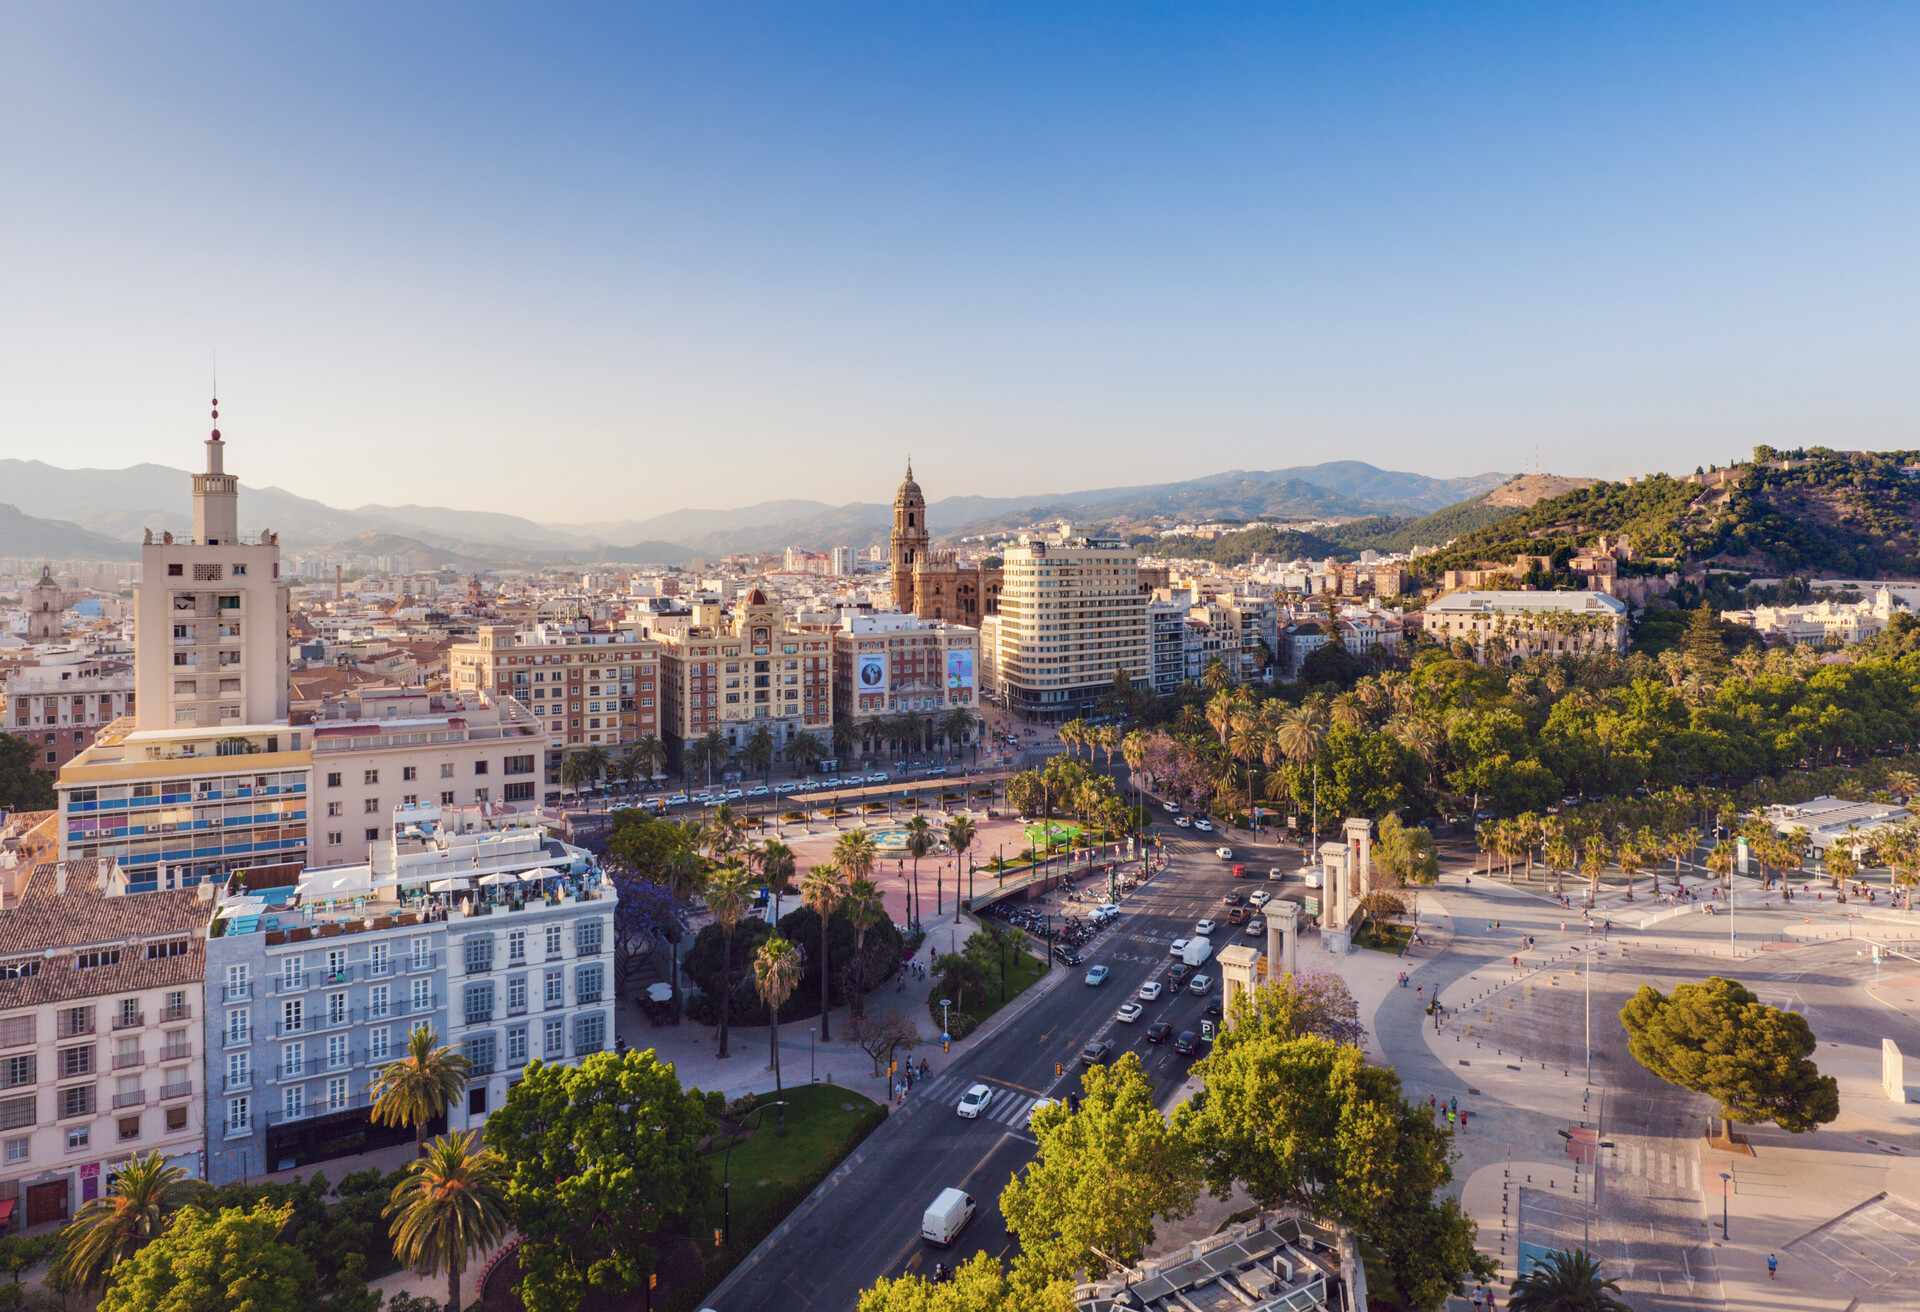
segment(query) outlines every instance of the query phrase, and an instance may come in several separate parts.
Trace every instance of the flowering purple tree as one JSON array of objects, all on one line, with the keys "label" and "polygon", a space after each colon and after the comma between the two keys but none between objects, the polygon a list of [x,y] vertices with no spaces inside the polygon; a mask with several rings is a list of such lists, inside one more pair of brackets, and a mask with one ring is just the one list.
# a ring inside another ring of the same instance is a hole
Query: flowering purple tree
[{"label": "flowering purple tree", "polygon": [[620,953],[624,973],[634,962],[661,945],[680,941],[687,928],[686,911],[665,886],[615,868],[609,872],[617,893],[615,920],[616,951]]}]

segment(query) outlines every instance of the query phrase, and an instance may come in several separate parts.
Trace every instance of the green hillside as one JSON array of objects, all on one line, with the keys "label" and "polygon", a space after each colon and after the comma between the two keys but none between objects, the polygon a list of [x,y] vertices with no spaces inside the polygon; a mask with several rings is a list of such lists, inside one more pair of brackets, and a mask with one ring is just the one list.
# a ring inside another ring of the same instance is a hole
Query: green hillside
[{"label": "green hillside", "polygon": [[1488,506],[1482,498],[1474,498],[1423,516],[1376,516],[1355,520],[1331,528],[1302,532],[1260,527],[1227,533],[1213,540],[1187,537],[1135,539],[1154,554],[1203,559],[1225,565],[1248,563],[1255,555],[1287,558],[1352,560],[1367,549],[1383,552],[1409,551],[1416,546],[1435,546],[1520,512],[1511,507]]}]

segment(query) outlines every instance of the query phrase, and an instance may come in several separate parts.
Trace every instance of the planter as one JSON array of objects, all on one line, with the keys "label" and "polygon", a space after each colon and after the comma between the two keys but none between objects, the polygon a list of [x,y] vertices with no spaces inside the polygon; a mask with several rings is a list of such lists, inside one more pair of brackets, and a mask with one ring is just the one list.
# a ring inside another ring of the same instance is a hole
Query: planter
[{"label": "planter", "polygon": [[286,941],[291,942],[298,942],[310,940],[314,937],[313,929],[307,927],[298,927],[287,932]]},{"label": "planter", "polygon": [[267,933],[265,937],[266,944],[270,946],[282,944],[287,941],[287,935],[284,931],[272,930]]},{"label": "planter", "polygon": [[345,927],[337,923],[331,923],[318,927],[317,936],[321,938],[329,938],[338,936],[345,932]]}]

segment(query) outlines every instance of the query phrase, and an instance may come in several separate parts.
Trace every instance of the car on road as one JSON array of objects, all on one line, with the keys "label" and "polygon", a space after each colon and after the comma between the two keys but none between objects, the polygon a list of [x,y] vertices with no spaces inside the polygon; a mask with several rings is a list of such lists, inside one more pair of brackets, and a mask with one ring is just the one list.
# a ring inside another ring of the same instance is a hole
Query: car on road
[{"label": "car on road", "polygon": [[1241,894],[1237,892],[1230,892],[1223,897],[1223,905],[1230,907],[1237,907],[1246,903],[1247,899]]},{"label": "car on road", "polygon": [[967,1119],[975,1119],[991,1103],[993,1096],[993,1089],[985,1083],[976,1083],[969,1087],[961,1096],[956,1109],[959,1117]]},{"label": "car on road", "polygon": [[1195,1032],[1191,1030],[1183,1030],[1176,1039],[1174,1043],[1175,1051],[1183,1055],[1192,1056],[1197,1052],[1198,1042]]},{"label": "car on road", "polygon": [[1104,921],[1109,920],[1117,916],[1120,911],[1119,905],[1114,903],[1106,903],[1095,906],[1089,914],[1097,920]]},{"label": "car on road", "polygon": [[1177,817],[1175,821],[1176,826],[1184,829],[1191,827],[1193,822],[1187,817],[1183,815]]},{"label": "car on road", "polygon": [[675,806],[686,805],[689,801],[689,795],[685,793],[676,793],[666,797],[663,804],[667,806]]},{"label": "car on road", "polygon": [[1193,932],[1198,935],[1211,937],[1216,928],[1216,922],[1210,918],[1199,920],[1196,924]]},{"label": "car on road", "polygon": [[1171,1034],[1171,1025],[1166,1022],[1156,1022],[1149,1026],[1146,1032],[1146,1038],[1153,1043],[1165,1042]]},{"label": "car on road", "polygon": [[1207,1006],[1203,1014],[1207,1019],[1217,1022],[1223,1018],[1223,1006],[1219,1001],[1213,1001]]},{"label": "car on road", "polygon": [[791,781],[785,781],[774,786],[773,791],[776,795],[785,796],[798,791],[800,785]]},{"label": "car on road", "polygon": [[1110,1059],[1114,1044],[1108,1040],[1097,1040],[1084,1046],[1079,1055],[1079,1061],[1084,1067],[1104,1063]]},{"label": "car on road", "polygon": [[1195,974],[1188,983],[1188,992],[1197,995],[1203,995],[1209,992],[1213,982],[1211,976],[1204,974]]},{"label": "car on road", "polygon": [[1247,907],[1236,906],[1229,909],[1227,919],[1231,925],[1238,926],[1244,923],[1251,914]]},{"label": "car on road", "polygon": [[1257,936],[1265,932],[1265,921],[1263,917],[1255,917],[1247,922],[1246,931],[1247,936]]},{"label": "car on road", "polygon": [[768,784],[757,784],[746,790],[746,796],[757,798],[771,796],[772,790]]},{"label": "car on road", "polygon": [[1213,828],[1212,822],[1207,817],[1201,817],[1193,820],[1193,827],[1202,832],[1212,832]]},{"label": "car on road", "polygon": [[1180,815],[1180,809],[1178,805],[1172,802],[1163,802],[1163,811],[1167,814],[1176,815]]},{"label": "car on road", "polygon": [[1120,1022],[1130,1024],[1138,1021],[1145,1009],[1137,1002],[1129,1001],[1121,1006],[1116,1012],[1115,1019]]},{"label": "car on road", "polygon": [[1234,855],[1233,851],[1230,847],[1222,846],[1216,849],[1216,855],[1220,860],[1227,861],[1231,861]]},{"label": "car on road", "polygon": [[1084,959],[1082,955],[1078,950],[1063,944],[1054,946],[1054,956],[1065,965],[1069,967],[1077,967]]},{"label": "car on road", "polygon": [[1176,988],[1182,985],[1193,969],[1183,961],[1174,963],[1169,969],[1167,981]]},{"label": "car on road", "polygon": [[1108,966],[1101,964],[1096,964],[1087,971],[1085,977],[1085,982],[1087,986],[1096,987],[1102,985],[1110,973]]},{"label": "car on road", "polygon": [[733,801],[742,800],[745,796],[744,790],[736,788],[726,790],[724,794],[724,799],[728,801]]},{"label": "car on road", "polygon": [[1247,903],[1253,907],[1263,907],[1272,899],[1272,894],[1264,890],[1258,890],[1248,896]]},{"label": "car on road", "polygon": [[1163,990],[1163,986],[1159,980],[1151,980],[1141,985],[1136,996],[1143,1001],[1151,1002],[1159,999]]},{"label": "car on road", "polygon": [[1031,1128],[1039,1114],[1046,1109],[1056,1105],[1056,1100],[1051,1098],[1039,1098],[1029,1108],[1027,1119],[1027,1124]]},{"label": "car on road", "polygon": [[866,784],[884,784],[890,782],[890,777],[888,773],[884,772],[876,772],[868,774],[865,778]]},{"label": "car on road", "polygon": [[1173,957],[1179,957],[1184,953],[1187,943],[1187,938],[1177,938],[1170,943],[1169,955]]}]

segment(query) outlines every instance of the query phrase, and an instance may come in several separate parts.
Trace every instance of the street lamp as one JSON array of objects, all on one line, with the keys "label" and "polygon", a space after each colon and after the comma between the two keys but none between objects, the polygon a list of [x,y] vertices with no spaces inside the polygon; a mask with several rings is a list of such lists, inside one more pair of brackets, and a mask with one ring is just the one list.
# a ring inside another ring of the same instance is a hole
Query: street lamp
[{"label": "street lamp", "polygon": [[1732,1175],[1724,1171],[1719,1174],[1723,1184],[1723,1242],[1728,1240],[1728,1200]]},{"label": "street lamp", "polygon": [[809,1068],[810,1084],[818,1082],[815,1070],[815,1043],[818,1033],[818,1026],[809,1029]]},{"label": "street lamp", "polygon": [[[731,1197],[730,1164],[731,1152],[738,1139],[737,1132],[729,1141],[727,1151],[723,1158],[723,1247],[730,1246],[731,1234]],[[783,1100],[761,1104],[748,1112],[742,1119],[742,1124],[759,1113],[773,1107],[783,1108],[788,1104]]]},{"label": "street lamp", "polygon": [[952,1000],[945,998],[940,998],[939,1003],[942,1010],[942,1034],[943,1052],[948,1051],[951,1040],[948,1022],[948,1012]]}]

